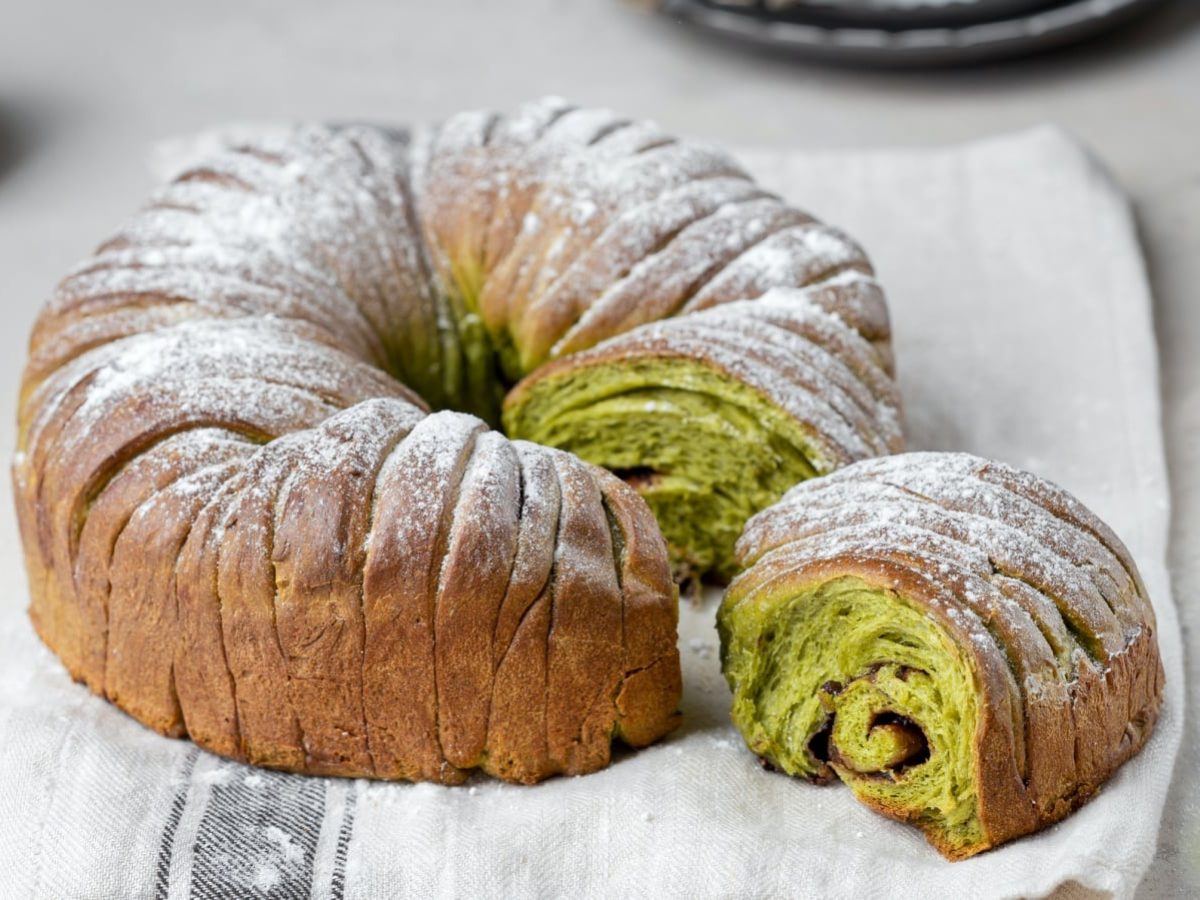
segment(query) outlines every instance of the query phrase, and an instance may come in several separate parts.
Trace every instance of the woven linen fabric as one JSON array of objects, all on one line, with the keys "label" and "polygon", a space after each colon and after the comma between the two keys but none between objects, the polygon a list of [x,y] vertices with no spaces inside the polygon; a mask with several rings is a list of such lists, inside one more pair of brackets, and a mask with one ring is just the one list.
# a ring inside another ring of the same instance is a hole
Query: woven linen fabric
[{"label": "woven linen fabric", "polygon": [[[768,186],[854,235],[870,252],[890,297],[911,446],[970,451],[1036,471],[1064,485],[1111,524],[1133,551],[1155,604],[1167,684],[1163,715],[1149,744],[1082,810],[1054,828],[961,863],[946,863],[912,829],[871,814],[837,784],[819,787],[762,770],[729,723],[713,622],[717,591],[682,609],[683,726],[664,742],[637,754],[623,752],[601,773],[522,788],[479,778],[460,788],[291,776],[238,765],[152,733],[70,680],[25,619],[27,595],[7,478],[0,491],[0,891],[4,897],[444,897],[969,896],[1040,896],[1062,885],[1130,895],[1150,863],[1183,723],[1182,643],[1165,567],[1168,503],[1150,297],[1130,209],[1120,191],[1085,151],[1055,128],[1040,129],[938,150],[742,154]],[[222,138],[210,135],[160,147],[168,169]],[[11,421],[15,386],[8,385],[0,410]]]}]

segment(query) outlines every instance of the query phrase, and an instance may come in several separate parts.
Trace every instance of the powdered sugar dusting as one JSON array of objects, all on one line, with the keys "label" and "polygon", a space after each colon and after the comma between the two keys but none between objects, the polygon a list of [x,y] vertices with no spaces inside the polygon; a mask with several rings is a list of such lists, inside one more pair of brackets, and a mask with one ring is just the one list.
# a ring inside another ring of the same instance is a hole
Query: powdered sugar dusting
[{"label": "powdered sugar dusting", "polygon": [[[1026,492],[1017,494],[1002,484],[1015,470],[965,454],[909,453],[857,463],[828,477],[796,486],[780,502],[751,519],[738,545],[739,559],[750,568],[778,566],[783,556],[793,565],[815,556],[835,560],[844,555],[866,558],[898,559],[945,587],[954,600],[990,620],[1008,623],[1009,636],[1001,642],[1006,652],[1026,664],[1050,647],[1058,659],[1057,669],[1064,680],[1073,677],[1079,647],[1098,656],[1098,663],[1105,666],[1148,626],[1145,599],[1137,579],[1131,576],[1117,556],[1085,530],[1065,520],[1056,511],[1060,490],[1022,472]],[[1015,646],[1012,635],[1031,626],[1049,643],[1029,638],[1023,649]]]}]

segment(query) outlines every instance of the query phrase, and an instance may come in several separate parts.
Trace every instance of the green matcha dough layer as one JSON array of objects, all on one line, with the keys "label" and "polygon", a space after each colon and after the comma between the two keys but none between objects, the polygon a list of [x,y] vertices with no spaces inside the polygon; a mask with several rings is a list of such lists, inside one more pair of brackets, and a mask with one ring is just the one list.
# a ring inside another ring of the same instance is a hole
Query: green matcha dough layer
[{"label": "green matcha dough layer", "polygon": [[959,848],[977,845],[983,838],[977,807],[974,744],[979,724],[975,678],[967,657],[935,621],[897,592],[873,587],[856,577],[847,576],[782,587],[763,586],[742,597],[731,590],[718,614],[723,670],[734,694],[731,716],[750,748],[764,760],[792,775],[823,781],[834,774],[849,786],[860,800],[879,810],[922,826],[940,847]]},{"label": "green matcha dough layer", "polygon": [[749,516],[778,500],[792,485],[833,468],[816,447],[804,426],[752,388],[699,361],[679,358],[647,358],[588,364],[535,380],[528,390],[517,389],[506,403],[503,420],[508,435],[567,450],[624,477],[648,501],[666,538],[677,574],[682,577],[710,574],[725,580],[734,574],[733,546]]},{"label": "green matcha dough layer", "polygon": [[482,318],[478,300],[484,273],[478,266],[458,260],[450,269],[445,299],[449,311],[440,323],[443,343],[440,366],[428,366],[418,371],[405,367],[403,357],[397,360],[396,373],[402,382],[416,387],[433,409],[452,409],[477,415],[493,427],[499,424],[501,404],[506,390],[523,374],[518,371],[506,372],[507,355],[501,333],[488,331]]}]

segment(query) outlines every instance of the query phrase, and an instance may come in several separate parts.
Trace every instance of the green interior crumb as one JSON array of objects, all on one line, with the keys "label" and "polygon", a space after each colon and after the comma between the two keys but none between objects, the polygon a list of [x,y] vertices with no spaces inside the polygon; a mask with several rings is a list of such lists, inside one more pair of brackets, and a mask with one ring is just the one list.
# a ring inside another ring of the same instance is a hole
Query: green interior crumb
[{"label": "green interior crumb", "polygon": [[724,580],[734,574],[733,546],[748,517],[779,499],[791,486],[829,468],[802,426],[757,391],[694,359],[641,358],[611,362],[596,362],[539,379],[507,399],[502,420],[510,436],[568,450],[625,478],[648,501],[666,538],[677,573],[682,577],[711,575]]},{"label": "green interior crumb", "polygon": [[734,694],[732,717],[751,750],[791,775],[822,779],[832,770],[862,800],[937,832],[946,846],[965,847],[982,841],[974,781],[974,742],[979,719],[972,669],[954,642],[931,618],[893,591],[877,589],[854,577],[840,577],[802,587],[759,588],[742,597],[735,583],[718,612],[723,670]]}]

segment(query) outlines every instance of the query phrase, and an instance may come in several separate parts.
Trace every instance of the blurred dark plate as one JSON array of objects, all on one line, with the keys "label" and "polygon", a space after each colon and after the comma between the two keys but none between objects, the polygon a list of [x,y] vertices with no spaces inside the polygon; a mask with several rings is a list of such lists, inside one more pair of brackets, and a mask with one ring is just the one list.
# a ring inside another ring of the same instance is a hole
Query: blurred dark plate
[{"label": "blurred dark plate", "polygon": [[942,65],[978,62],[1025,54],[1078,41],[1118,25],[1162,2],[1158,0],[788,0],[662,0],[660,8],[667,14],[723,36],[816,59],[883,65]]},{"label": "blurred dark plate", "polygon": [[900,27],[937,27],[958,26],[1026,14],[1058,5],[1063,0],[700,0],[701,5],[745,12],[754,11],[778,20],[835,27],[842,26],[868,26],[889,29]]}]

